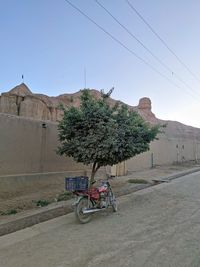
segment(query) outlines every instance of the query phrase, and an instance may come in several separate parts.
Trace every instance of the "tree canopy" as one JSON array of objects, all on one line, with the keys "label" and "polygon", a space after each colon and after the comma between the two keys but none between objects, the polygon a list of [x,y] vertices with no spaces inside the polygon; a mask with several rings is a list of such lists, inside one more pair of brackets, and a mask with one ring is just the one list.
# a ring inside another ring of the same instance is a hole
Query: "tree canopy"
[{"label": "tree canopy", "polygon": [[136,155],[149,150],[149,145],[151,141],[155,139],[159,131],[159,126],[152,126],[143,120],[141,116],[136,112],[130,111],[126,105],[117,104],[113,107],[108,104],[108,100],[109,94],[102,93],[102,97],[100,99],[96,99],[91,95],[89,90],[86,89],[82,91],[80,108],[72,107],[65,109],[63,107],[64,115],[58,126],[60,145],[58,149],[58,154],[73,157],[75,161],[80,162],[86,165],[92,164],[92,168],[91,181],[93,181],[95,173],[100,167],[108,165],[113,165],[126,160]]}]

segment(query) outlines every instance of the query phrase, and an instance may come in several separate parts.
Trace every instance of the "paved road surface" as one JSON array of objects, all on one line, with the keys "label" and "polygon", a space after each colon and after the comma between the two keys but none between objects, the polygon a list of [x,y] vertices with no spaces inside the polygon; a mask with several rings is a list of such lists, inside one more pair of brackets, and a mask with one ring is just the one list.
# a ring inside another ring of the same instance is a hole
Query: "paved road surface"
[{"label": "paved road surface", "polygon": [[52,220],[0,238],[0,267],[78,267],[82,266],[93,267],[124,267],[128,266],[135,267],[200,267],[200,173],[195,173],[161,185],[143,190],[128,196],[120,197],[119,212],[114,214],[109,212],[96,215],[89,224],[83,225],[77,224],[72,213]]}]

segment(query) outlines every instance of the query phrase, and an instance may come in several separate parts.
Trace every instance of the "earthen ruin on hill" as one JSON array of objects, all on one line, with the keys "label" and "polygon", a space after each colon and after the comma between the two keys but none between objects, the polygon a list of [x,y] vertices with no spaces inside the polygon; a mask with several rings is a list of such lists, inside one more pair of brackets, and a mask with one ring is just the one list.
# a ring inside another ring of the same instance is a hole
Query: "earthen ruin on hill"
[{"label": "earthen ruin on hill", "polygon": [[[80,100],[81,90],[73,94],[63,94],[56,97],[51,97],[41,94],[33,94],[26,84],[22,83],[11,90],[2,94],[0,97],[0,112],[9,114],[31,118],[41,120],[45,120],[56,121],[60,120],[63,112],[59,109],[59,105],[62,104],[66,107],[69,106],[74,106],[76,107],[80,105]],[[152,123],[157,123],[158,121],[154,115],[151,110],[151,100],[148,98],[141,98],[138,106],[134,107],[129,106],[129,108],[135,110],[146,120]],[[101,94],[98,90],[92,89],[91,92],[96,98],[100,98]],[[116,100],[109,98],[110,105],[114,105],[116,102]]]},{"label": "earthen ruin on hill", "polygon": [[[66,107],[70,106],[74,106],[76,107],[80,105],[80,99],[81,91],[71,94],[63,94],[56,97],[51,97],[41,94],[33,94],[26,84],[22,83],[23,84],[18,85],[9,91],[1,94],[0,99],[0,113],[10,114],[22,117],[30,118],[38,120],[47,120],[55,122],[60,120],[62,117],[62,110],[59,109],[59,105],[62,104]],[[157,118],[152,111],[151,102],[150,98],[144,97],[139,100],[138,106],[129,106],[129,108],[136,111],[147,121],[153,124],[160,123],[167,123],[167,126],[165,130],[165,135],[172,137],[195,138],[196,140],[200,140],[200,129],[185,125],[178,122],[172,121],[164,121]],[[92,88],[91,92],[96,98],[100,98],[102,94],[98,91]],[[116,100],[109,98],[110,105],[114,105],[116,102]],[[121,100],[117,102],[122,103]]]}]

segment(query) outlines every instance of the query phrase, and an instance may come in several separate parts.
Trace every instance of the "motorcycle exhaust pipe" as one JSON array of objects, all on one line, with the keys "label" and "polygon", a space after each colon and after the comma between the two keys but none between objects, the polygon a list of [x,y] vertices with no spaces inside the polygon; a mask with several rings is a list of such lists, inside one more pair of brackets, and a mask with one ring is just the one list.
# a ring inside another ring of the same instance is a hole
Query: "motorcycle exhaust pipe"
[{"label": "motorcycle exhaust pipe", "polygon": [[106,209],[107,208],[101,208],[97,209],[89,209],[81,211],[84,213],[82,214],[86,214],[98,212]]}]

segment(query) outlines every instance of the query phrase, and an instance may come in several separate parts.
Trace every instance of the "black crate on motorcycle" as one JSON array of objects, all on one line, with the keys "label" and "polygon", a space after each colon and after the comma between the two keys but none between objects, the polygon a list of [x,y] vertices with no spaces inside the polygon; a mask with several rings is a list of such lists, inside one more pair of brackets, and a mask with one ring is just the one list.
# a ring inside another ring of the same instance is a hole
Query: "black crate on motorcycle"
[{"label": "black crate on motorcycle", "polygon": [[65,189],[69,191],[76,191],[87,190],[88,188],[88,177],[84,176],[81,176],[77,177],[66,177],[65,180]]}]

